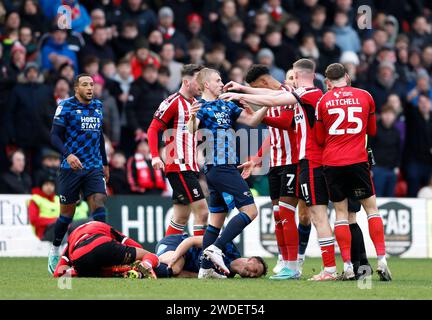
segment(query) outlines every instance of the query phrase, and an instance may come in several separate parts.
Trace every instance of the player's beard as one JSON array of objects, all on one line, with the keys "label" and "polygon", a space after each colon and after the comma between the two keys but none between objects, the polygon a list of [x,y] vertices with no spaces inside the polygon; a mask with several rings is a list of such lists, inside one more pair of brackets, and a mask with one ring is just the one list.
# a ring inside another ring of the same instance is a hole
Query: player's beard
[{"label": "player's beard", "polygon": [[[91,95],[86,95],[88,94],[86,93],[80,93],[80,96],[82,100],[86,102],[89,102],[93,99],[93,95],[95,94],[91,93]],[[90,96],[90,98],[88,97]]]}]

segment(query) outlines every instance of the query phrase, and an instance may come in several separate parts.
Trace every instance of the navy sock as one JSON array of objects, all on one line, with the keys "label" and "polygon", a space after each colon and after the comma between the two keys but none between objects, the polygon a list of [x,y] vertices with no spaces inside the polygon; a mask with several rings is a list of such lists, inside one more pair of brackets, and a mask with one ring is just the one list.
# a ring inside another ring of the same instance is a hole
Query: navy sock
[{"label": "navy sock", "polygon": [[299,223],[298,227],[299,239],[299,249],[298,253],[302,255],[305,254],[305,253],[308,243],[311,230],[311,224],[310,224],[306,226],[302,224]]},{"label": "navy sock", "polygon": [[92,217],[94,221],[105,222],[106,222],[106,209],[103,207],[98,207],[100,208],[96,208],[92,214]]},{"label": "navy sock", "polygon": [[72,218],[67,216],[61,215],[60,215],[55,224],[53,245],[57,247],[60,246],[67,231],[68,227],[72,221]]},{"label": "navy sock", "polygon": [[365,265],[369,264],[369,262],[367,258],[365,246],[364,241],[363,234],[361,229],[357,223],[353,223],[355,224],[350,224],[350,230],[352,239],[351,242],[351,258],[352,262],[355,267],[356,270],[358,268],[357,267],[361,265]]},{"label": "navy sock", "polygon": [[158,278],[171,278],[173,275],[172,269],[168,268],[168,265],[164,263],[159,263],[159,266],[153,269],[155,272]]},{"label": "navy sock", "polygon": [[[203,250],[214,243],[217,239],[219,235],[220,231],[220,229],[215,227],[211,225],[208,225],[206,229],[205,233],[203,237]],[[209,269],[213,267],[213,263],[210,261],[206,259],[202,259],[201,263],[201,267],[205,269]]]},{"label": "navy sock", "polygon": [[247,225],[251,223],[252,221],[248,215],[242,212],[233,217],[229,222],[219,238],[215,241],[214,245],[220,249],[223,249],[227,243],[231,241],[241,233]]}]

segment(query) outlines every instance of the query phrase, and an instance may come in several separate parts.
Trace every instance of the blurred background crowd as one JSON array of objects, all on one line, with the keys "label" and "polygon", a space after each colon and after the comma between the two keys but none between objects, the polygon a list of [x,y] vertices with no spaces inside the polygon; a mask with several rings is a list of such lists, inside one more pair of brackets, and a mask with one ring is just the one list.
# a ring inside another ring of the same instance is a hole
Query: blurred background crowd
[{"label": "blurred background crowd", "polygon": [[[153,171],[145,133],[160,102],[179,88],[181,82],[180,71],[184,63],[198,63],[219,70],[224,82],[231,80],[243,83],[246,72],[254,62],[267,65],[275,78],[283,83],[287,71],[295,60],[302,57],[313,59],[317,65],[317,86],[324,88],[322,75],[328,63],[341,62],[346,66],[354,86],[369,90],[375,100],[378,114],[378,134],[368,142],[374,151],[376,162],[373,172],[378,196],[432,197],[432,90],[431,85],[432,57],[432,1],[424,0],[206,0],[1,0],[0,8],[0,193],[28,194],[52,179],[60,165],[60,155],[52,149],[49,136],[52,120],[58,102],[73,95],[73,77],[82,71],[91,74],[95,81],[95,97],[103,101],[105,142],[111,168],[111,178],[108,186],[110,194],[171,194],[163,173]],[[257,176],[250,181],[256,194],[268,195],[268,186],[265,177]],[[371,20],[358,19],[358,8],[361,4],[371,7]],[[71,17],[71,29],[61,29],[69,23],[64,17]],[[62,16],[64,6],[72,9]]]}]

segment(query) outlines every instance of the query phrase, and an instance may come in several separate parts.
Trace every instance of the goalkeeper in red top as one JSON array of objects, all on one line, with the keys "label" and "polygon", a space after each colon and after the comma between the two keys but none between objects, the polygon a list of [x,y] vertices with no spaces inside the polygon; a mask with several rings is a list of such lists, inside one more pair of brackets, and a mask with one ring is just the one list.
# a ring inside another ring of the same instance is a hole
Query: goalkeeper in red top
[{"label": "goalkeeper in red top", "polygon": [[330,83],[331,90],[326,93],[319,101],[316,108],[316,134],[317,142],[324,146],[322,162],[324,166],[324,174],[328,188],[330,200],[334,203],[336,211],[336,218],[334,232],[340,248],[345,270],[351,267],[351,235],[348,223],[348,198],[354,198],[360,201],[368,216],[369,233],[375,247],[378,258],[378,265],[377,272],[383,282],[392,280],[385,256],[385,247],[383,223],[377,207],[375,194],[366,148],[366,134],[376,135],[375,103],[371,95],[366,91],[348,86],[349,78],[343,65],[336,63],[328,66],[325,72],[325,76]]},{"label": "goalkeeper in red top", "polygon": [[92,221],[78,227],[69,235],[67,245],[57,266],[54,273],[54,277],[58,277],[63,275],[68,271],[72,276],[87,277],[109,277],[125,273],[127,275],[129,271],[134,271],[129,275],[138,275],[139,278],[151,277],[156,278],[154,269],[166,267],[159,263],[158,256],[143,249],[141,245],[116,230],[106,223],[96,221]]}]

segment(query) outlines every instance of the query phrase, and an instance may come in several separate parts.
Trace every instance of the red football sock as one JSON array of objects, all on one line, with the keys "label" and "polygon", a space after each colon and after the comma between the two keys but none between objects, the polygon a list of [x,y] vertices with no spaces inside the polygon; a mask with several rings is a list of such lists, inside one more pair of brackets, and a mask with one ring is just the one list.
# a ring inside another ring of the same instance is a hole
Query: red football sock
[{"label": "red football sock", "polygon": [[282,256],[283,260],[287,261],[288,259],[288,252],[285,244],[285,240],[284,235],[283,226],[281,222],[280,215],[279,206],[275,205],[273,207],[273,212],[275,224],[275,232],[277,243],[279,250],[279,251]]},{"label": "red football sock", "polygon": [[147,262],[153,267],[151,268],[156,268],[159,264],[159,260],[158,256],[152,253],[148,253],[144,255],[142,259],[143,262]]},{"label": "red football sock", "polygon": [[185,226],[186,225],[177,224],[172,220],[171,219],[170,224],[167,229],[165,235],[166,236],[178,234],[183,234]]},{"label": "red football sock", "polygon": [[287,261],[297,261],[299,241],[299,238],[297,226],[295,219],[295,207],[287,203],[283,202],[279,202],[280,212],[280,218],[282,222],[284,239],[285,239],[285,243],[286,249],[288,253]]},{"label": "red football sock", "polygon": [[321,250],[322,260],[325,268],[326,267],[335,267],[336,265],[335,260],[334,239],[333,237],[329,238],[321,238],[319,239],[319,243]]},{"label": "red football sock", "polygon": [[345,262],[351,262],[351,234],[348,222],[347,220],[340,220],[335,222],[335,226],[334,231],[335,236],[341,252],[342,260]]},{"label": "red football sock", "polygon": [[382,219],[380,215],[381,214],[373,214],[368,216],[368,220],[369,232],[371,239],[375,247],[377,256],[385,256],[385,246],[384,229]]},{"label": "red football sock", "polygon": [[206,226],[204,225],[194,225],[193,228],[193,232],[194,236],[203,236],[205,232],[206,228]]}]

